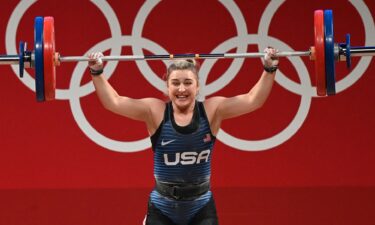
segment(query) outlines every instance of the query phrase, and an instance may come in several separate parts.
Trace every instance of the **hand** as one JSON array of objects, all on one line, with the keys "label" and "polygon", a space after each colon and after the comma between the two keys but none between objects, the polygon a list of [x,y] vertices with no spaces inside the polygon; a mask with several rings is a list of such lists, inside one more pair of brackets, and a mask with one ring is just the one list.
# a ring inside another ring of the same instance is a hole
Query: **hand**
[{"label": "hand", "polygon": [[278,50],[273,48],[274,47],[268,47],[263,51],[266,53],[264,59],[263,58],[264,67],[270,68],[277,67],[278,67],[279,62],[279,58],[275,55],[279,52]]},{"label": "hand", "polygon": [[93,61],[89,61],[88,64],[89,67],[91,72],[103,71],[103,62],[101,58],[105,55],[102,54],[102,52],[93,52],[95,53],[90,53],[88,57],[91,59],[96,59]]}]

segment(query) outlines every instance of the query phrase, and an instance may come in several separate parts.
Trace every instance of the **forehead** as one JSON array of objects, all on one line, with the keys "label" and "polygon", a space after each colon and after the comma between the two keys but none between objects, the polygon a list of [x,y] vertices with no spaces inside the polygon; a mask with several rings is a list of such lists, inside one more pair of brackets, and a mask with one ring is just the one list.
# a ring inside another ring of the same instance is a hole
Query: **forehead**
[{"label": "forehead", "polygon": [[175,70],[170,73],[169,77],[170,81],[172,79],[196,79],[196,75],[190,70]]}]

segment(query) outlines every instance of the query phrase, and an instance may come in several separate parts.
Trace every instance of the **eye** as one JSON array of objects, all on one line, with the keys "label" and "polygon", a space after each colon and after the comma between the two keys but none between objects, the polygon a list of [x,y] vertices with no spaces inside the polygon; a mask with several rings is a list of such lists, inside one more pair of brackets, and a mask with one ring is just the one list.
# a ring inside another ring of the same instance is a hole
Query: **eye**
[{"label": "eye", "polygon": [[170,83],[174,86],[179,86],[180,84],[180,82],[174,81],[173,81]]},{"label": "eye", "polygon": [[192,81],[190,80],[186,81],[183,83],[186,85],[191,85],[192,83]]}]

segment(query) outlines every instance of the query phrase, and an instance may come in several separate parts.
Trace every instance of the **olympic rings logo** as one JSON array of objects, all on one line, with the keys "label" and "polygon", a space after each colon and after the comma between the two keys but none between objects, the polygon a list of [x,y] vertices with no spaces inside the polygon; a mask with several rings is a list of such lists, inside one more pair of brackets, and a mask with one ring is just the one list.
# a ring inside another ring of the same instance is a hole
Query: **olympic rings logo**
[{"label": "olympic rings logo", "polygon": [[[309,111],[312,97],[316,97],[316,88],[312,86],[308,70],[300,57],[288,58],[298,72],[300,84],[291,80],[280,71],[276,77],[276,82],[286,89],[293,93],[301,96],[300,106],[294,118],[287,127],[274,136],[261,140],[244,140],[233,136],[221,129],[216,137],[225,144],[239,150],[248,151],[260,151],[269,149],[284,143],[296,133],[304,122]],[[147,17],[160,0],[151,0],[144,3],[136,16],[131,35],[122,35],[119,21],[114,11],[106,1],[92,0],[93,4],[101,10],[109,25],[112,37],[102,41],[91,48],[86,52],[111,50],[110,55],[120,55],[122,46],[130,46],[134,54],[142,56],[142,49],[159,54],[165,54],[169,53],[164,48],[151,40],[142,37],[142,31]],[[137,141],[126,142],[111,139],[96,131],[86,118],[80,104],[80,98],[90,94],[95,91],[91,81],[83,86],[80,85],[84,72],[87,68],[87,63],[79,62],[73,72],[69,89],[56,89],[56,98],[62,100],[68,100],[75,120],[82,131],[95,143],[112,151],[125,152],[136,152],[150,148],[151,144],[148,137]],[[296,51],[285,43],[276,38],[268,36],[268,31],[272,17],[278,9],[285,1],[271,1],[264,10],[260,22],[258,34],[248,34],[245,18],[234,1],[221,0],[219,1],[231,15],[236,27],[237,36],[224,41],[211,52],[226,52],[236,47],[238,53],[246,52],[248,44],[258,44],[260,50],[269,45],[287,51]],[[217,92],[226,86],[229,82],[235,78],[245,59],[235,59],[226,71],[216,80],[209,84],[206,84],[209,72],[217,60],[204,61],[200,71],[200,81],[203,91],[200,95],[203,99],[207,96]],[[17,29],[22,16],[36,0],[31,1],[20,1],[10,16],[6,31],[6,53],[17,53],[16,38]],[[363,22],[365,30],[365,45],[374,45],[370,38],[375,36],[375,28],[371,12],[363,1],[357,0],[351,0],[350,2],[358,12]],[[358,63],[346,77],[336,83],[336,89],[337,93],[341,92],[353,85],[364,73],[370,64],[371,58],[360,58]],[[147,81],[160,91],[164,91],[165,85],[164,81],[155,74],[145,61],[136,61],[137,66]],[[25,71],[24,77],[21,81],[30,89],[35,91],[35,80]],[[106,71],[108,78],[113,75],[118,63],[112,61],[107,64]],[[18,66],[12,66],[14,73],[18,74]]]}]

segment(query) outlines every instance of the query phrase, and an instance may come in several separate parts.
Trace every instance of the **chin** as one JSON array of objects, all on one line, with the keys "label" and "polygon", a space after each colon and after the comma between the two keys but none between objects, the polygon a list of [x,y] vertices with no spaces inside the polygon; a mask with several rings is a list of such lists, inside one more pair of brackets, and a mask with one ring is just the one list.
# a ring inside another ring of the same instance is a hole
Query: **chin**
[{"label": "chin", "polygon": [[186,108],[190,106],[192,105],[190,104],[194,104],[195,100],[193,99],[179,100],[181,99],[175,99],[174,102],[177,107],[182,108]]}]

